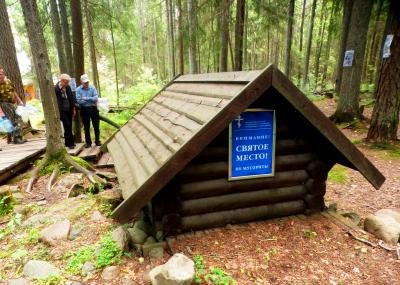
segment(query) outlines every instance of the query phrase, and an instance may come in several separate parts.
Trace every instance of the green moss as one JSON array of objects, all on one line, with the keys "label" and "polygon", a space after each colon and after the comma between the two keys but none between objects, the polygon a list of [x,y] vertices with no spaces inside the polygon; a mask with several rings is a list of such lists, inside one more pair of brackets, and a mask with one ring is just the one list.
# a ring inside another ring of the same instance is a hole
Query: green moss
[{"label": "green moss", "polygon": [[335,182],[340,184],[344,184],[347,183],[348,179],[347,168],[343,166],[339,165],[335,165],[329,173],[328,176],[328,181]]},{"label": "green moss", "polygon": [[15,199],[13,198],[12,194],[7,192],[1,195],[0,196],[0,217],[3,216],[5,216],[11,213],[13,209],[15,203]]},{"label": "green moss", "polygon": [[81,166],[85,168],[91,168],[91,165],[86,161],[81,158],[75,156],[71,156],[72,160],[79,164]]}]

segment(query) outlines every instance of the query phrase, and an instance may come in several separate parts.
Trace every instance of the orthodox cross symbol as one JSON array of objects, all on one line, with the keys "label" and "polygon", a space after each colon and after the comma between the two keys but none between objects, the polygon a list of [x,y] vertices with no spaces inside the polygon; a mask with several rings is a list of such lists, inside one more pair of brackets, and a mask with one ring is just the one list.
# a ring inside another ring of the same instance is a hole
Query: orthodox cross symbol
[{"label": "orthodox cross symbol", "polygon": [[241,121],[245,121],[244,120],[241,116],[240,114],[237,118],[237,119],[234,120],[238,122],[237,123],[238,128],[241,128]]}]

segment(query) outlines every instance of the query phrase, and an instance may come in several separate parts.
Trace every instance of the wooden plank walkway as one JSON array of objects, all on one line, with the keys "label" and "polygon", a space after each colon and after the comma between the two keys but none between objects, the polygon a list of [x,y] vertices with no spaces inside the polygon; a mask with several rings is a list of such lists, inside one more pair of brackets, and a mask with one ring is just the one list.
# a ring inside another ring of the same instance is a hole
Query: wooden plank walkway
[{"label": "wooden plank walkway", "polygon": [[22,170],[26,167],[33,161],[41,156],[45,152],[46,146],[46,139],[40,139],[38,140],[31,140],[23,144],[19,145],[11,144],[2,146],[2,151],[0,151],[0,185],[5,181],[13,176],[17,173]]},{"label": "wooden plank walkway", "polygon": [[[2,150],[0,153],[0,185],[24,169],[31,163],[38,158],[45,152],[46,146],[46,139],[37,139],[35,140],[30,140],[24,144],[19,145],[9,144],[1,146]],[[101,168],[114,166],[113,160],[109,153],[101,154],[101,147],[97,146],[93,146],[90,148],[84,148],[84,143],[78,143],[76,147],[72,150],[67,148],[67,152],[71,155],[78,156],[83,159],[94,162],[101,158],[95,166]]]}]

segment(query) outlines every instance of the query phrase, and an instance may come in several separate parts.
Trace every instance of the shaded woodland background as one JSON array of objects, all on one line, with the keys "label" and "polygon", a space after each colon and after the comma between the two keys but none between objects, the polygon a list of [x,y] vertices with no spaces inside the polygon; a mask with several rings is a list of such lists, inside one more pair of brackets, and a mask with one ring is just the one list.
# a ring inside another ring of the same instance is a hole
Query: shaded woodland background
[{"label": "shaded woodland background", "polygon": [[[36,2],[54,77],[65,71],[77,79],[82,73],[88,73],[101,93],[118,106],[132,105],[139,101],[146,101],[158,88],[178,74],[261,69],[271,62],[285,72],[306,95],[312,99],[319,95],[337,96],[338,110],[331,118],[340,123],[362,118],[362,105],[375,104],[383,64],[381,52],[385,35],[399,29],[398,4],[388,0],[215,0],[113,0],[90,1],[86,0],[21,0],[21,2]],[[1,19],[6,22],[7,10],[12,25],[18,51],[27,54],[31,59],[30,48],[19,1],[2,1],[3,10],[7,7],[6,13],[0,14]],[[389,119],[383,134],[369,135],[371,139],[379,138],[384,141],[396,139],[398,120],[398,107],[391,111],[391,119],[376,116],[376,124]],[[343,58],[345,50],[355,50],[353,67],[343,68]],[[389,86],[391,97],[390,104],[399,107],[399,87]],[[37,79],[35,72],[29,65],[23,72],[23,79]],[[391,57],[393,68],[398,65],[398,57],[395,52]],[[398,42],[397,35],[393,40],[392,49]],[[12,73],[17,71],[11,69],[7,72],[13,79]],[[0,56],[0,63],[5,67],[4,60]],[[0,35],[5,34],[2,28]]]}]

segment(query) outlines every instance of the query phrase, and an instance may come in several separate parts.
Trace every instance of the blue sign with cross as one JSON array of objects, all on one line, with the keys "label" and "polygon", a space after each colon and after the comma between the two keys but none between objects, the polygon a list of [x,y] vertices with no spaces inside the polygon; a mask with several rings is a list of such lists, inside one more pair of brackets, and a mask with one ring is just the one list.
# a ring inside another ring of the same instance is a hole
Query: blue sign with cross
[{"label": "blue sign with cross", "polygon": [[247,179],[270,176],[274,176],[275,142],[275,110],[253,109],[249,109],[239,115],[230,125],[229,158],[229,180]]}]

